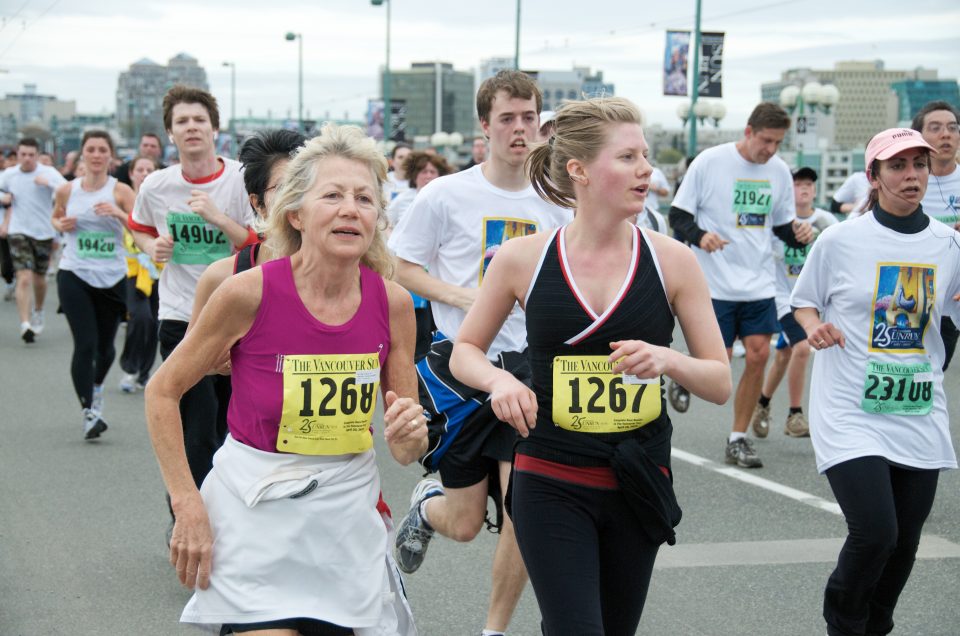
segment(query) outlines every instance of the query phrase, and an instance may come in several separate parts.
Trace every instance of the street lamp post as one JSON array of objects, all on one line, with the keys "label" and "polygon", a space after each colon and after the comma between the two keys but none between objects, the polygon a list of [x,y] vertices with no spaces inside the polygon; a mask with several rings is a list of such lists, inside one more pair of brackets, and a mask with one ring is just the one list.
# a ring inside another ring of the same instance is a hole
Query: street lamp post
[{"label": "street lamp post", "polygon": [[832,107],[837,103],[839,96],[839,90],[834,85],[823,85],[812,80],[801,88],[795,85],[786,86],[781,92],[779,97],[780,103],[791,115],[796,114],[796,119],[794,129],[794,143],[797,153],[797,168],[803,167],[804,162],[803,147],[800,138],[800,134],[806,134],[807,119],[805,113],[807,107],[812,114],[820,110],[828,115]]},{"label": "street lamp post", "polygon": [[521,0],[517,0],[516,5],[515,41],[514,69],[518,71],[520,70],[519,59],[521,12]]},{"label": "street lamp post", "polygon": [[236,77],[236,66],[234,62],[228,62],[226,61],[222,63],[222,67],[229,67],[231,71],[231,111],[230,124],[231,146],[231,151],[235,150],[234,146],[236,142],[236,131],[235,127],[236,113],[235,107],[236,103],[236,85],[235,81]]},{"label": "street lamp post", "polygon": [[[709,118],[715,127],[719,128],[719,124],[726,114],[726,107],[721,101],[698,101],[692,105],[684,102],[677,105],[676,114],[682,120],[684,127],[689,120],[691,127],[695,127],[698,123],[705,124]],[[687,157],[693,157],[694,153],[689,153]],[[695,133],[693,138],[696,139]]]},{"label": "street lamp post", "polygon": [[299,33],[287,32],[284,38],[288,41],[298,40],[298,130],[302,133],[304,132],[303,113],[303,66],[302,43],[302,34]]},{"label": "street lamp post", "polygon": [[[696,114],[699,82],[701,10],[701,0],[696,0],[695,23],[691,44],[694,50],[694,62],[692,72],[690,112]],[[697,147],[697,117],[691,117],[688,147],[688,156],[692,157],[696,155]]]},{"label": "street lamp post", "polygon": [[371,0],[371,4],[375,6],[386,5],[386,56],[382,91],[384,107],[384,142],[389,141],[392,137],[392,111],[391,88],[390,60],[391,44],[391,2],[388,0]]}]

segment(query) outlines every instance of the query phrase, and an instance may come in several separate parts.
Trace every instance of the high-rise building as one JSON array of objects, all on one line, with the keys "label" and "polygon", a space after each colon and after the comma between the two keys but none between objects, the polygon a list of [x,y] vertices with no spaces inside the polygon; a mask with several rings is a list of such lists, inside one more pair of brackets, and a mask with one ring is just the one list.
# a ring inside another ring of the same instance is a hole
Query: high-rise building
[{"label": "high-rise building", "polygon": [[945,101],[960,110],[960,86],[956,80],[922,79],[914,77],[891,83],[891,88],[895,92],[898,102],[898,118],[900,122],[906,124],[912,121],[914,114],[927,103],[934,101]]},{"label": "high-rise building", "polygon": [[128,70],[119,75],[116,99],[118,126],[124,136],[134,144],[138,143],[140,134],[147,132],[162,134],[164,130],[162,115],[162,98],[172,86],[179,84],[209,90],[205,70],[198,63],[196,59],[183,52],[168,60],[167,67],[145,58],[131,64]]},{"label": "high-rise building", "polygon": [[801,86],[807,82],[814,81],[835,86],[839,92],[839,100],[834,109],[833,145],[842,148],[863,148],[872,136],[882,130],[895,126],[900,119],[901,101],[893,85],[911,79],[915,82],[932,82],[937,80],[937,70],[918,68],[912,71],[898,70],[887,70],[881,60],[837,62],[832,70],[822,70],[806,68],[790,69],[782,73],[780,81],[761,84],[761,96],[764,101],[779,102],[780,90],[789,85]]},{"label": "high-rise building", "polygon": [[[429,136],[436,132],[458,132],[465,137],[474,136],[475,106],[474,72],[456,71],[451,64],[443,62],[420,62],[412,64],[409,70],[390,70],[390,89],[391,101],[401,101],[405,103],[406,139],[412,139],[418,136]],[[380,75],[381,95],[384,79],[382,70]]]}]

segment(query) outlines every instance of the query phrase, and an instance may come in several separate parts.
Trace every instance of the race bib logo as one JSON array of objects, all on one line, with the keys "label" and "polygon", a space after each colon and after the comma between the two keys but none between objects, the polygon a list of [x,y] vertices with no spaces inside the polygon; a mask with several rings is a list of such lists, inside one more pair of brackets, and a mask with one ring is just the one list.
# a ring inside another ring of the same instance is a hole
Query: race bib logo
[{"label": "race bib logo", "polygon": [[483,277],[490,263],[502,244],[509,239],[531,235],[538,231],[537,224],[529,220],[503,217],[484,217],[483,222],[483,249],[481,266],[478,281],[478,285],[482,283]]},{"label": "race bib logo", "polygon": [[933,306],[936,298],[935,267],[928,265],[909,265],[889,263],[879,263],[874,298],[872,330],[868,349],[872,352],[903,353],[924,353],[923,337],[930,320]]}]

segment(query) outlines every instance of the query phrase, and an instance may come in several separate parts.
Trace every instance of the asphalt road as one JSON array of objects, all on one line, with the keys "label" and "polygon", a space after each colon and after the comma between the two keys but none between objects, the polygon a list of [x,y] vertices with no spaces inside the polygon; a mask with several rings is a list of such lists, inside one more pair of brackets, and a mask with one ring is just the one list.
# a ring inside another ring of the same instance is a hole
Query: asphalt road
[{"label": "asphalt road", "polygon": [[[83,442],[80,412],[68,377],[71,342],[64,318],[53,313],[57,298],[51,292],[46,331],[29,347],[20,342],[13,303],[0,302],[0,636],[135,634],[144,636],[199,633],[176,622],[190,592],[180,587],[168,563],[164,535],[168,519],[161,480],[145,429],[142,394],[124,395],[116,388],[121,374],[116,365],[107,378],[105,418],[111,427],[97,443]],[[768,439],[756,442],[766,467],[750,472],[722,465],[723,442],[730,427],[732,404],[720,407],[695,400],[688,413],[674,417],[676,489],[684,512],[676,546],[662,548],[639,633],[682,635],[823,635],[820,597],[846,531],[825,479],[817,474],[809,440],[788,438],[779,431],[787,407],[784,395],[774,398],[775,427]],[[960,473],[952,471],[942,474],[937,500],[925,528],[920,555],[895,615],[898,634],[941,636],[960,635]],[[407,579],[407,589],[422,636],[480,634],[489,592],[489,564],[495,537],[484,532],[471,545],[436,539],[421,570]],[[421,474],[416,467],[400,468],[381,453],[384,495],[398,517],[406,510],[409,493]],[[539,613],[529,586],[518,608],[510,633],[519,636],[539,635]],[[951,413],[960,414],[960,363],[946,377]],[[960,449],[960,435],[954,426],[953,443]],[[735,380],[743,362],[734,360]]]}]

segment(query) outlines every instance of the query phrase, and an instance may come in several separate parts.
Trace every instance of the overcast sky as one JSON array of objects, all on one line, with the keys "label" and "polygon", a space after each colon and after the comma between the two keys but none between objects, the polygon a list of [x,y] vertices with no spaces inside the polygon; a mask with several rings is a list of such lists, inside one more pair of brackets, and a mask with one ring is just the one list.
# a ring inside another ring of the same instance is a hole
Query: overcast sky
[{"label": "overcast sky", "polygon": [[[139,0],[0,0],[0,94],[21,92],[25,83],[37,83],[39,93],[75,100],[81,113],[114,112],[118,73],[145,56],[161,64],[180,51],[194,56],[206,69],[209,82],[225,116],[229,116],[230,76],[224,60],[237,64],[237,115],[284,116],[297,105],[297,44],[283,40],[287,30],[302,33],[304,48],[304,107],[312,116],[361,117],[368,98],[377,95],[377,74],[385,59],[386,8],[371,6],[369,0],[207,0],[199,2]],[[728,114],[723,127],[740,127],[759,98],[761,82],[776,81],[783,70],[796,67],[832,68],[836,61],[883,59],[888,69],[936,68],[944,79],[960,76],[960,4],[955,0],[802,0],[703,0],[702,31],[726,31],[723,91]],[[649,121],[671,127],[680,125],[674,111],[681,98],[661,96],[661,74],[665,29],[691,29],[694,19],[694,0],[651,2],[643,0],[522,0],[520,67],[547,70],[569,70],[573,64],[600,69],[619,94],[638,103]],[[478,67],[482,58],[513,56],[517,0],[387,0],[392,3],[391,69],[407,69],[412,61],[444,60],[463,70]]]}]

